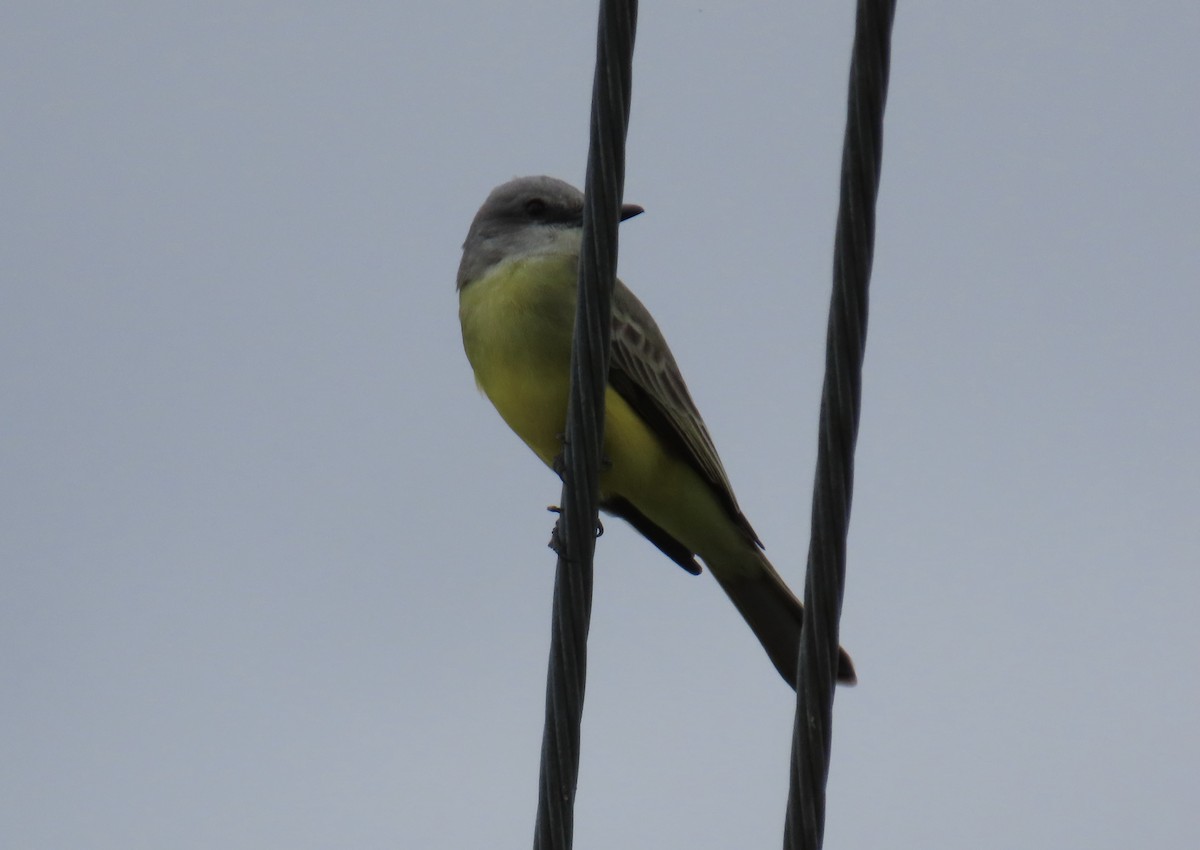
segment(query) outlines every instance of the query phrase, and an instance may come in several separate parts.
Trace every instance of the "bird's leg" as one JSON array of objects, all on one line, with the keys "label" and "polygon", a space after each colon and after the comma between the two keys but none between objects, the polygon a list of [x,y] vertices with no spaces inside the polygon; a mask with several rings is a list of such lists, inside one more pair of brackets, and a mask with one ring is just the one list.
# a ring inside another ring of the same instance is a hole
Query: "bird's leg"
[{"label": "bird's leg", "polygon": [[[560,442],[564,447],[562,451],[555,455],[552,461],[551,468],[561,479],[565,479],[566,469],[565,452],[566,434],[561,433],[556,435]],[[549,547],[561,556],[562,536],[559,531],[561,520],[561,506],[547,506],[547,510],[560,516],[553,529]],[[606,455],[602,455],[600,461],[600,470],[605,471],[611,468],[612,462]],[[604,535],[604,525],[597,517],[596,538]]]},{"label": "bird's leg", "polygon": [[[565,477],[566,469],[565,449],[566,441],[566,435],[562,433],[555,435],[564,448],[552,458],[551,468],[561,479]],[[612,469],[612,461],[607,455],[602,453],[599,462],[599,471],[604,472]]]},{"label": "bird's leg", "polygon": [[566,443],[566,437],[565,433],[560,433],[555,436],[563,448],[553,458],[551,465],[552,470],[556,473],[561,480],[565,477],[566,469],[565,449]]}]

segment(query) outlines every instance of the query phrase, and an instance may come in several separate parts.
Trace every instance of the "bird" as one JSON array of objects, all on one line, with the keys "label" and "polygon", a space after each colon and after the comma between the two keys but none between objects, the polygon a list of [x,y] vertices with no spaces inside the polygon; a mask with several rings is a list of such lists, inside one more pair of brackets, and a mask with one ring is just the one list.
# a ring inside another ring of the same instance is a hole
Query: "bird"
[{"label": "bird", "polygon": [[[763,544],[740,509],[717,451],[663,334],[648,310],[619,278],[613,291],[610,368],[605,394],[603,461],[599,484],[600,508],[623,519],[675,563],[696,576],[704,563],[751,629],[780,675],[795,689],[803,607],[763,552]],[[546,175],[515,178],[493,189],[475,215],[465,241],[456,280],[463,345],[478,386],[511,429],[553,470],[560,459],[569,395],[569,372],[577,294],[577,273],[582,234],[584,195],[569,183]],[[858,681],[850,655],[839,647],[836,679],[844,685]],[[641,206],[624,204],[619,215],[622,222],[644,212]]]}]

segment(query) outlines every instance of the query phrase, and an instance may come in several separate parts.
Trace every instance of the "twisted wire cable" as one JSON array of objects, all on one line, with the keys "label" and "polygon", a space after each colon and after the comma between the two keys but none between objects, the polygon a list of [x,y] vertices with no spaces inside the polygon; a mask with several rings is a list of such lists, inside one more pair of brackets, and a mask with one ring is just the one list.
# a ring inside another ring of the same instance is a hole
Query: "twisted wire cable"
[{"label": "twisted wire cable", "polygon": [[825,792],[831,746],[833,701],[845,567],[846,544],[853,485],[853,459],[859,424],[862,364],[866,338],[868,290],[873,256],[876,200],[881,167],[883,118],[889,70],[890,38],[896,0],[858,0],[841,171],[841,192],[834,253],[834,280],[827,334],[826,367],[820,410],[818,456],[815,475],[811,533],[804,598],[805,614],[801,635],[797,696],[784,841],[785,850],[817,850],[823,845]]},{"label": "twisted wire cable", "polygon": [[534,850],[569,850],[573,840],[573,808],[578,776],[581,722],[586,676],[586,645],[592,602],[592,566],[598,517],[598,482],[601,465],[605,392],[607,384],[611,327],[611,303],[617,259],[618,226],[623,194],[625,145],[631,98],[632,58],[637,6],[635,0],[601,0],[600,9],[579,273],[579,292],[571,364],[571,382],[565,443],[561,510],[553,541],[559,554],[553,595],[552,630]]}]

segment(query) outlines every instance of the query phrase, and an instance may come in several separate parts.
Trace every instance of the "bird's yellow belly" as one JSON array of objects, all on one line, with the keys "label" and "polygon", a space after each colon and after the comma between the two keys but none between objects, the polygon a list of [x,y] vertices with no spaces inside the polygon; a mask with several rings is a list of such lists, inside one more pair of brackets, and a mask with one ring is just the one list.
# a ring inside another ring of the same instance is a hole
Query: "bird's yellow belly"
[{"label": "bird's yellow belly", "polygon": [[568,257],[550,256],[502,264],[490,274],[472,283],[459,296],[464,345],[478,385],[509,426],[548,464],[559,453],[566,414],[570,349],[574,307],[574,266]]},{"label": "bird's yellow belly", "polygon": [[[548,465],[552,466],[562,447],[568,401],[570,352],[575,306],[575,258],[553,256],[528,259],[504,265],[473,283],[461,293],[460,308],[464,345],[478,384],[508,425]],[[669,464],[660,440],[626,402],[610,387],[606,394],[605,441],[605,469],[600,479],[603,493],[637,493],[679,464]]]}]

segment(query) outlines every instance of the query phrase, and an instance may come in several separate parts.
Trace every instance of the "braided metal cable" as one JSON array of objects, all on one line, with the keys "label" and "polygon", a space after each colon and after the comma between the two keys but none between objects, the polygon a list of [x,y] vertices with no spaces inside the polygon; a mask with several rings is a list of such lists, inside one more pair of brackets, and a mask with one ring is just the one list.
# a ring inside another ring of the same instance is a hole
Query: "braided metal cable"
[{"label": "braided metal cable", "polygon": [[625,141],[631,102],[632,57],[637,7],[635,0],[601,0],[579,272],[579,292],[571,364],[571,383],[565,444],[561,509],[553,541],[559,554],[553,597],[552,628],[534,850],[569,850],[573,840],[573,808],[578,776],[581,722],[586,676],[586,645],[592,602],[592,565],[598,516],[598,490],[611,330],[611,303],[617,259],[618,226],[623,194]]},{"label": "braided metal cable", "polygon": [[883,118],[889,70],[890,38],[896,0],[858,0],[842,162],[840,204],[835,242],[834,281],[827,333],[826,368],[820,409],[819,438],[798,675],[797,704],[792,747],[791,774],[784,837],[784,850],[817,850],[823,845],[825,792],[831,748],[833,695],[839,644],[839,621],[845,577],[846,544],[853,485],[853,458],[859,423],[862,364],[866,338],[868,290],[873,256],[876,200],[881,167]]}]

